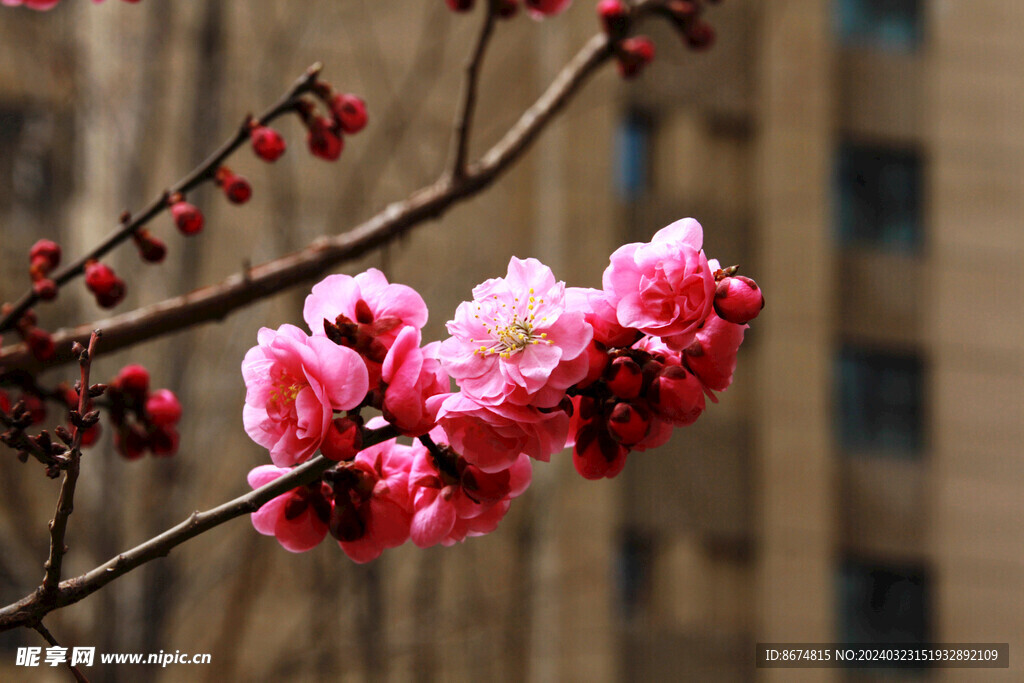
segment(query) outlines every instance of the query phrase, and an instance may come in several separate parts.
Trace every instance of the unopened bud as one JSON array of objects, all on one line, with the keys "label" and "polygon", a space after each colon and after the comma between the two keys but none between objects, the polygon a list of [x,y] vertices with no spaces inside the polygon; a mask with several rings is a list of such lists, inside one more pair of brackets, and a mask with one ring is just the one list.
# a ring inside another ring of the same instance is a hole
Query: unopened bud
[{"label": "unopened bud", "polygon": [[204,217],[200,210],[195,206],[185,201],[178,201],[171,205],[170,211],[176,226],[180,232],[186,235],[192,235],[202,231],[204,224]]},{"label": "unopened bud", "polygon": [[606,372],[606,382],[613,395],[623,399],[631,399],[636,397],[640,394],[643,379],[641,367],[632,359],[627,356],[619,356],[612,361]]},{"label": "unopened bud", "polygon": [[286,146],[284,139],[276,130],[262,125],[256,125],[250,131],[250,136],[252,143],[253,149],[257,156],[267,162],[274,162],[285,152]]},{"label": "unopened bud", "polygon": [[619,45],[618,58],[618,68],[621,76],[628,79],[635,77],[646,66],[653,60],[655,51],[653,42],[644,35],[623,40]]},{"label": "unopened bud", "polygon": [[45,277],[37,280],[33,283],[33,290],[40,300],[46,301],[50,301],[56,298],[58,293],[58,288],[55,282],[51,279]]},{"label": "unopened bud", "polygon": [[621,38],[628,30],[630,22],[629,19],[629,9],[623,0],[601,0],[597,6],[597,12],[601,22],[603,29],[608,36],[613,39]]},{"label": "unopened bud", "polygon": [[336,462],[352,460],[361,449],[362,445],[361,421],[348,417],[335,419],[328,429],[320,448],[322,454],[327,458]]},{"label": "unopened bud", "polygon": [[51,335],[47,332],[37,327],[32,327],[25,336],[25,340],[33,357],[40,361],[48,361],[55,357],[56,353],[55,345]]},{"label": "unopened bud", "polygon": [[631,446],[643,440],[649,434],[651,423],[650,416],[630,403],[617,403],[608,418],[607,429],[612,439],[626,446]]},{"label": "unopened bud", "polygon": [[475,0],[445,0],[448,7],[452,10],[458,12],[466,12],[472,9]]},{"label": "unopened bud", "polygon": [[40,239],[31,247],[29,255],[30,262],[34,266],[37,264],[43,268],[43,273],[48,272],[59,265],[61,258],[61,248],[56,242],[46,239]]},{"label": "unopened bud", "polygon": [[337,94],[330,101],[331,110],[342,131],[347,134],[354,134],[359,132],[367,125],[368,117],[365,102],[359,97],[353,94]]},{"label": "unopened bud", "polygon": [[170,389],[159,389],[151,394],[147,400],[145,408],[151,422],[156,426],[167,427],[174,425],[180,420],[182,413],[182,407],[175,394]]},{"label": "unopened bud", "polygon": [[737,324],[744,324],[755,318],[763,308],[765,303],[763,295],[755,281],[744,276],[736,276],[723,278],[717,285],[714,300],[714,308],[719,317],[729,322]]},{"label": "unopened bud", "polygon": [[325,117],[320,116],[311,119],[308,124],[308,131],[307,142],[310,152],[315,156],[324,160],[333,161],[338,159],[344,147],[343,138],[333,130],[333,124],[331,120]]},{"label": "unopened bud", "polygon": [[705,400],[702,386],[696,376],[679,366],[668,366],[661,371],[652,382],[647,392],[646,397],[651,408],[657,415],[677,426],[687,426],[694,423],[705,409]]}]

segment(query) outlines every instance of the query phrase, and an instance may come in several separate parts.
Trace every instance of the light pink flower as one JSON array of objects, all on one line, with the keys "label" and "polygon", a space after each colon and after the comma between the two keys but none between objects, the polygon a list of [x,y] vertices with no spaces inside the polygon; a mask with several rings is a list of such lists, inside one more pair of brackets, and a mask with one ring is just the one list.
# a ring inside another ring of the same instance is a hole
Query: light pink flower
[{"label": "light pink flower", "polygon": [[386,419],[393,424],[405,435],[416,436],[427,433],[434,425],[434,415],[427,409],[426,402],[429,397],[448,392],[450,388],[450,380],[443,370],[437,357],[440,343],[435,341],[420,349],[421,333],[415,327],[404,327],[389,350],[382,367],[382,379],[386,386],[382,410]]},{"label": "light pink flower", "polygon": [[[331,506],[319,483],[313,486],[303,486],[271,499],[251,515],[252,524],[260,534],[275,536],[283,547],[292,552],[305,552],[316,546],[326,537]],[[247,477],[250,487],[257,489],[290,472],[287,468],[264,465],[251,470]]]},{"label": "light pink flower", "polygon": [[594,331],[594,339],[608,347],[621,347],[628,346],[636,340],[637,330],[623,327],[618,321],[616,310],[609,302],[604,291],[590,288],[568,287],[566,291],[566,305],[568,309],[583,311],[587,322],[591,325]]},{"label": "light pink flower", "polygon": [[255,442],[269,449],[272,461],[280,468],[304,462],[317,450],[333,419],[333,411],[353,408],[363,400],[368,388],[367,372],[358,355],[350,349],[339,346],[324,337],[310,337],[293,325],[285,325],[276,330],[262,328],[258,334],[258,345],[250,349],[242,363],[242,373],[247,389],[243,417],[245,430]]},{"label": "light pink flower", "polygon": [[335,494],[330,530],[345,553],[355,562],[364,563],[377,558],[385,549],[400,546],[408,539],[412,514],[409,487],[409,476],[412,466],[412,449],[390,440],[362,450],[353,462],[341,466],[334,480]]},{"label": "light pink flower", "polygon": [[725,321],[713,313],[708,318],[702,328],[697,332],[695,340],[686,348],[684,356],[686,364],[703,384],[712,400],[716,400],[711,391],[723,391],[730,386],[737,363],[738,349],[742,343],[747,325],[740,325]]},{"label": "light pink flower", "polygon": [[488,473],[467,462],[444,445],[442,432],[438,429],[431,433],[444,455],[444,462],[439,463],[426,447],[418,443],[413,446],[415,458],[409,481],[414,510],[410,536],[416,545],[424,548],[439,544],[448,546],[462,541],[468,536],[479,536],[494,530],[509,508],[511,499],[517,497],[529,486],[532,470],[529,458],[522,454],[505,470]]},{"label": "light pink flower", "polygon": [[373,267],[354,277],[342,274],[330,275],[313,287],[304,304],[303,317],[314,335],[325,335],[324,320],[335,322],[339,316],[344,316],[349,322],[376,327],[373,335],[389,349],[404,325],[421,329],[428,320],[428,309],[422,298],[416,291],[406,285],[390,284],[382,272]]},{"label": "light pink flower", "polygon": [[603,286],[609,301],[616,309],[618,323],[625,327],[638,329],[647,334],[662,337],[672,348],[681,349],[691,342],[697,329],[713,309],[715,281],[702,247],[702,228],[696,220],[688,218],[676,222],[658,231],[649,243],[633,243],[622,246],[611,255],[610,264],[603,274]]},{"label": "light pink flower", "polygon": [[525,5],[531,17],[535,19],[542,19],[546,17],[556,15],[567,9],[573,0],[525,0]]},{"label": "light pink flower", "polygon": [[545,408],[557,406],[564,396],[566,389],[585,377],[589,366],[586,349],[592,337],[592,329],[585,321],[583,312],[566,309],[564,283],[556,282],[550,269],[535,259],[512,258],[505,278],[490,279],[473,288],[474,301],[460,304],[453,320],[446,324],[451,337],[442,343],[440,357],[445,370],[458,382],[463,392],[481,403],[492,405],[508,402]]},{"label": "light pink flower", "polygon": [[569,426],[569,417],[562,409],[543,412],[532,406],[521,406],[509,403],[490,406],[482,405],[463,393],[454,393],[443,396],[435,396],[428,401],[428,405],[437,412],[437,423],[444,431],[447,442],[468,462],[486,472],[497,472],[511,467],[522,454],[544,462],[549,461],[551,455],[564,447]]}]

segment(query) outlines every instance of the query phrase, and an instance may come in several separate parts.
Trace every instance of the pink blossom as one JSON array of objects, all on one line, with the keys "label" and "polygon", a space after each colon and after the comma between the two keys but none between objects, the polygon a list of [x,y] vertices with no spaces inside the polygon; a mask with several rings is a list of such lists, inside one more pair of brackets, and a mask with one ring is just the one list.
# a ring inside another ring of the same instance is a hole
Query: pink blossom
[{"label": "pink blossom", "polygon": [[566,389],[585,377],[589,366],[586,349],[592,337],[592,329],[585,321],[583,312],[566,308],[564,282],[556,282],[550,269],[535,259],[512,258],[505,278],[490,279],[473,288],[474,301],[460,304],[453,320],[446,324],[451,337],[442,343],[440,357],[445,370],[458,382],[463,392],[483,404],[494,405],[507,402],[544,408],[554,407],[563,399]]},{"label": "pink blossom", "polygon": [[433,342],[421,349],[419,345],[421,338],[420,330],[413,327],[404,327],[389,350],[382,367],[382,379],[386,386],[382,410],[386,419],[393,424],[405,435],[414,436],[427,433],[434,425],[434,415],[427,410],[426,402],[429,397],[447,392],[450,388],[450,380],[443,370],[437,357],[440,342]]},{"label": "pink blossom", "polygon": [[272,461],[279,467],[295,465],[304,461],[317,450],[329,427],[335,410],[345,410],[357,406],[366,395],[368,384],[366,369],[356,353],[323,337],[310,337],[294,325],[284,325],[277,330],[262,328],[258,334],[258,345],[250,349],[242,363],[242,371],[247,389],[243,418],[246,431],[255,442],[269,449]]},{"label": "pink blossom", "polygon": [[621,347],[628,346],[633,343],[638,335],[636,330],[623,327],[618,321],[616,310],[608,300],[604,291],[590,288],[568,287],[566,291],[566,302],[567,308],[584,312],[587,323],[591,325],[594,331],[594,339],[607,347]]},{"label": "pink blossom", "polygon": [[343,274],[330,275],[313,287],[304,304],[303,317],[314,335],[325,336],[324,319],[333,322],[342,315],[350,322],[370,326],[373,335],[389,349],[404,325],[420,329],[426,324],[428,317],[427,307],[422,298],[416,291],[406,285],[390,284],[382,272],[373,267],[353,277]]},{"label": "pink blossom", "polygon": [[448,443],[468,462],[485,472],[497,472],[515,465],[521,453],[544,462],[549,461],[551,455],[564,447],[569,426],[569,417],[562,409],[543,412],[533,406],[521,406],[509,403],[488,406],[479,403],[462,392],[435,397],[427,402],[437,413],[437,423],[444,431]]},{"label": "pink blossom", "polygon": [[715,290],[715,281],[702,247],[702,228],[696,220],[688,218],[676,222],[658,231],[649,243],[633,243],[622,246],[611,255],[610,264],[603,274],[603,285],[609,301],[616,309],[618,323],[625,327],[638,329],[647,334],[662,337],[672,348],[681,349],[691,342],[697,329],[712,310]]},{"label": "pink blossom", "polygon": [[8,6],[24,6],[31,9],[42,11],[51,9],[57,5],[60,0],[0,0],[0,4]]},{"label": "pink blossom", "polygon": [[362,450],[353,462],[343,464],[334,476],[334,509],[331,516],[330,531],[346,554],[356,563],[364,563],[377,558],[386,549],[402,545],[409,537],[412,514],[409,487],[409,477],[412,466],[412,448],[398,444],[393,439]]},{"label": "pink blossom", "polygon": [[438,442],[442,457],[441,462],[421,444],[414,445],[415,458],[409,482],[413,500],[413,519],[410,532],[411,539],[418,547],[429,547],[439,543],[448,546],[462,541],[468,536],[482,535],[494,530],[509,508],[511,499],[519,496],[529,485],[532,474],[529,458],[522,454],[505,470],[488,473],[467,462],[444,444],[442,430],[435,430],[432,434]]},{"label": "pink blossom", "polygon": [[[251,515],[253,525],[260,534],[275,536],[282,546],[292,552],[303,552],[312,549],[326,537],[331,507],[319,481],[313,486],[303,486],[271,499]],[[250,487],[257,489],[289,473],[290,469],[264,465],[251,470],[247,477]]]},{"label": "pink blossom", "polygon": [[715,400],[711,391],[723,391],[731,384],[737,361],[738,349],[742,343],[747,325],[740,325],[725,321],[713,313],[706,321],[703,327],[697,332],[695,340],[686,348],[684,357],[686,364],[693,372],[708,391],[709,395]]},{"label": "pink blossom", "polygon": [[567,9],[573,0],[525,0],[525,5],[531,17],[535,19],[542,19],[546,17],[556,15]]}]

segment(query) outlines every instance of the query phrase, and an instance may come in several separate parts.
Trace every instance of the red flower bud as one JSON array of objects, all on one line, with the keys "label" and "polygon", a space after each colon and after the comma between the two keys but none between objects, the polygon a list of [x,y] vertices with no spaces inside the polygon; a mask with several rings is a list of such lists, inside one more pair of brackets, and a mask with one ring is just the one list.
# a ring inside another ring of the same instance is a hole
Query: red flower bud
[{"label": "red flower bud", "polygon": [[631,404],[627,403],[617,403],[608,418],[607,429],[612,439],[626,446],[631,446],[643,440],[650,431],[651,421],[650,416]]},{"label": "red flower bud", "polygon": [[166,245],[160,240],[152,235],[147,230],[143,229],[137,232],[132,236],[141,257],[145,261],[151,263],[158,263],[163,261],[166,256],[167,250]]},{"label": "red flower bud", "polygon": [[44,268],[43,273],[47,272],[55,268],[59,265],[61,258],[61,248],[57,243],[47,239],[40,239],[31,247],[29,256],[30,262],[34,265],[39,262]]},{"label": "red flower bud", "polygon": [[586,352],[588,359],[588,371],[586,376],[576,386],[580,388],[584,388],[601,378],[607,367],[609,362],[609,358],[605,346],[596,340],[592,340],[588,346]]},{"label": "red flower bud", "polygon": [[362,437],[360,421],[346,417],[335,419],[328,430],[320,449],[325,458],[335,461],[346,461],[354,459],[356,455],[362,448]]},{"label": "red flower bud", "polygon": [[342,131],[347,134],[356,134],[366,126],[368,119],[365,102],[359,97],[353,94],[337,94],[330,100],[330,107]]},{"label": "red flower bud", "polygon": [[250,183],[243,177],[234,174],[229,168],[221,166],[217,171],[216,176],[216,183],[221,187],[229,201],[235,204],[242,204],[247,202],[251,198],[252,190]]},{"label": "red flower bud", "polygon": [[763,295],[756,282],[749,278],[742,276],[724,277],[717,285],[714,300],[714,308],[719,317],[729,322],[737,324],[744,324],[755,318],[763,308],[765,303]]},{"label": "red flower bud", "polygon": [[167,426],[158,428],[149,434],[148,443],[149,447],[155,456],[168,457],[174,455],[178,449],[180,441],[180,434],[171,426]]},{"label": "red flower bud", "polygon": [[49,301],[55,299],[58,293],[58,288],[55,282],[51,279],[45,277],[35,281],[33,285],[33,289],[36,295],[43,301]]},{"label": "red flower bud", "polygon": [[183,201],[173,203],[170,209],[175,224],[179,231],[186,235],[192,235],[202,231],[204,224],[204,219],[203,215],[199,209],[190,203]]},{"label": "red flower bud", "polygon": [[704,21],[697,20],[690,23],[686,28],[684,33],[684,37],[688,46],[692,49],[697,50],[704,50],[708,49],[714,44],[716,36],[714,28],[708,23]]},{"label": "red flower bud", "polygon": [[25,341],[34,358],[40,361],[47,361],[53,358],[56,354],[55,345],[51,335],[47,332],[37,327],[31,327],[25,335]]},{"label": "red flower bud", "polygon": [[647,65],[653,60],[655,51],[653,42],[644,35],[623,40],[619,45],[618,60],[618,68],[621,76],[628,79],[634,77]]},{"label": "red flower bud", "polygon": [[129,428],[125,427],[117,431],[114,437],[114,441],[115,449],[128,460],[135,460],[142,457],[148,444],[148,440],[146,434],[141,431],[136,427]]},{"label": "red flower bud", "polygon": [[679,366],[667,366],[653,380],[645,396],[654,413],[676,426],[687,426],[694,423],[705,409],[705,400],[702,386],[696,376]]},{"label": "red flower bud", "polygon": [[497,16],[502,19],[509,19],[515,16],[518,12],[519,7],[518,0],[499,0],[498,6],[496,12]]},{"label": "red flower bud", "polygon": [[603,428],[595,424],[589,424],[581,428],[577,435],[576,444],[573,450],[573,463],[576,469],[584,478],[592,480],[603,478],[612,478],[621,472],[624,467],[629,450],[624,446],[614,441]]},{"label": "red flower bud", "polygon": [[147,369],[141,365],[135,364],[125,366],[121,369],[114,381],[114,386],[118,389],[133,396],[140,397],[146,396],[149,392],[150,376]]},{"label": "red flower bud", "polygon": [[93,292],[99,305],[105,308],[113,307],[123,299],[126,292],[125,283],[114,272],[110,267],[97,261],[90,261],[85,266],[85,283],[88,289]]},{"label": "red flower bud", "polygon": [[310,152],[315,156],[330,161],[338,159],[344,147],[343,138],[333,130],[333,124],[331,120],[323,116],[313,118],[309,121],[307,141]]},{"label": "red flower bud", "polygon": [[643,381],[642,371],[639,365],[632,359],[627,356],[619,356],[613,360],[606,372],[606,382],[608,387],[615,396],[624,399],[636,398],[640,393]]},{"label": "red flower bud", "polygon": [[146,401],[146,412],[151,422],[160,427],[169,427],[175,424],[180,420],[182,413],[182,407],[174,393],[168,389],[161,389],[152,393]]},{"label": "red flower bud", "polygon": [[268,127],[260,125],[256,125],[250,131],[250,136],[252,143],[253,149],[257,156],[267,162],[274,162],[285,152],[286,146],[284,139],[277,131]]}]

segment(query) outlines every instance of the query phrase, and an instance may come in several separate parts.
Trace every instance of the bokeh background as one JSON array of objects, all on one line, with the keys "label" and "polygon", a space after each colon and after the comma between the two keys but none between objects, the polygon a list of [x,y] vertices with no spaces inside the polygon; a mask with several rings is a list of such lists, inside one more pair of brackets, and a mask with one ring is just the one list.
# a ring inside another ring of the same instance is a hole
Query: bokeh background
[{"label": "bokeh background", "polygon": [[[402,547],[363,567],[354,564],[332,543],[292,556],[241,519],[219,527],[47,620],[58,640],[107,652],[211,652],[211,666],[90,668],[92,680],[579,680],[841,680],[854,677],[838,670],[760,671],[753,667],[755,642],[1010,642],[1010,671],[914,671],[911,680],[1020,680],[1024,647],[1024,289],[1020,267],[1024,251],[1024,3],[1008,0],[729,0],[708,13],[720,39],[708,54],[690,53],[666,25],[643,26],[657,40],[657,62],[634,83],[602,71],[521,162],[492,189],[342,272],[374,266],[421,291],[432,312],[425,339],[444,338],[443,323],[478,281],[503,274],[510,255],[539,257],[571,285],[598,286],[609,252],[690,214],[704,223],[707,253],[759,280],[769,304],[747,335],[734,385],[701,420],[659,451],[633,455],[617,480],[585,483],[565,454],[535,468],[535,483],[494,534],[449,549]],[[452,15],[440,0],[164,1],[92,3],[68,0],[51,13],[3,9],[0,23],[0,300],[14,300],[27,285],[25,253],[38,237],[55,238],[74,256],[112,229],[121,210],[143,205],[233,132],[245,113],[266,107],[310,64],[322,60],[325,80],[367,99],[372,123],[333,165],[308,156],[298,120],[279,125],[291,147],[273,167],[243,151],[231,165],[252,180],[255,198],[243,207],[230,206],[211,188],[190,197],[208,216],[204,233],[184,240],[163,216],[151,226],[171,247],[164,266],[145,265],[128,245],[111,261],[130,284],[124,311],[219,279],[349,227],[437,177],[445,163],[463,63],[481,17]],[[105,440],[85,456],[65,573],[80,573],[180,520],[246,491],[245,473],[268,457],[242,433],[240,361],[259,327],[301,322],[302,287],[208,325],[100,359],[95,377],[111,377],[128,362],[142,362],[186,405],[179,456],[125,463]],[[494,142],[596,28],[592,0],[578,0],[565,15],[539,24],[524,17],[500,25],[484,70],[474,153]],[[39,584],[57,485],[10,455],[0,458],[0,603],[12,602]],[[39,311],[45,328],[104,318],[80,283]],[[34,632],[0,634],[0,679],[65,679],[66,672],[16,669],[15,647],[43,644]],[[46,379],[74,379],[65,367]]]}]

